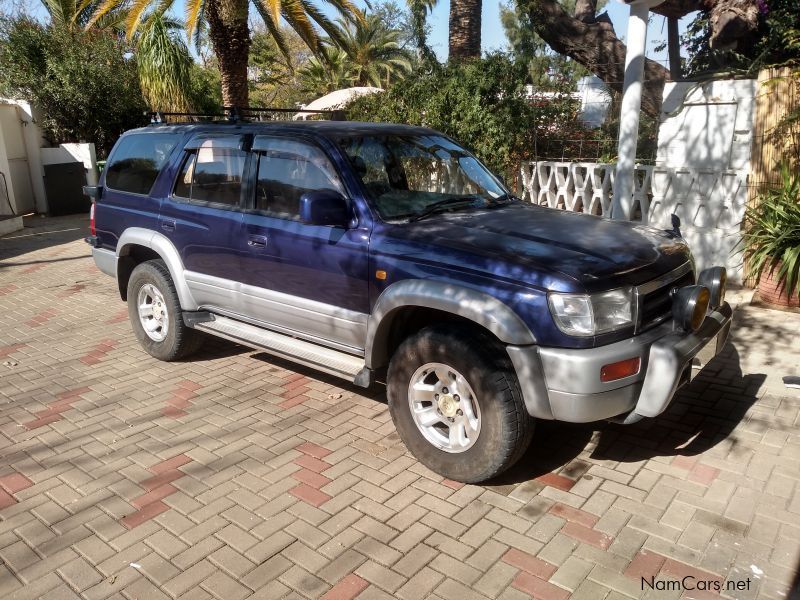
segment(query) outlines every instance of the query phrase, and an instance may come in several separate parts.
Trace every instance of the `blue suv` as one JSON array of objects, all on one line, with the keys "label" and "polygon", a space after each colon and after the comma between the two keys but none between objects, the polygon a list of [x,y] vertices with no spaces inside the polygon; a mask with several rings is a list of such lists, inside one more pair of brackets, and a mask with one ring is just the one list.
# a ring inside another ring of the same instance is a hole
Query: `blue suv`
[{"label": "blue suv", "polygon": [[678,232],[533,206],[518,199],[479,160],[453,140],[431,129],[387,124],[318,121],[301,123],[159,124],[127,132],[117,141],[98,186],[86,189],[93,201],[91,246],[96,266],[116,279],[122,299],[127,301],[134,334],[147,352],[160,360],[176,360],[194,352],[209,333],[345,378],[361,387],[385,381],[391,416],[404,443],[421,462],[447,478],[477,483],[504,471],[522,455],[531,439],[535,419],[587,422],[608,419],[629,423],[663,412],[681,385],[726,343],[732,311],[724,299],[726,271],[718,266],[696,275],[692,255]]}]

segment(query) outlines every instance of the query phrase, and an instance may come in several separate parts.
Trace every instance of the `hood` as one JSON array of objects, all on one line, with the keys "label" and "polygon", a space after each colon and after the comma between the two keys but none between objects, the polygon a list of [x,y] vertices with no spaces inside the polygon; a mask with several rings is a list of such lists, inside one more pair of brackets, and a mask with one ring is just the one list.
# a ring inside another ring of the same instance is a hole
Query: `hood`
[{"label": "hood", "polygon": [[623,221],[614,221],[589,215],[545,208],[523,203],[516,203],[497,208],[436,214],[428,219],[399,226],[394,232],[406,240],[423,242],[428,249],[434,246],[440,259],[456,258],[463,264],[465,253],[477,259],[468,264],[493,272],[503,263],[564,276],[578,282],[589,292],[624,285],[637,285],[678,267],[691,258],[686,243],[674,233]]}]

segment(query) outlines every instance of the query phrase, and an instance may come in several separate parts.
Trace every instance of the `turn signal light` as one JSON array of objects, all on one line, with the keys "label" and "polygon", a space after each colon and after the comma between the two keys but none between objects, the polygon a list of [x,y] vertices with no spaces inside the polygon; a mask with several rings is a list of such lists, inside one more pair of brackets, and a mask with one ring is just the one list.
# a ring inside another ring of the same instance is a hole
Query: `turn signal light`
[{"label": "turn signal light", "polygon": [[600,381],[607,382],[613,381],[634,375],[638,373],[640,369],[640,358],[636,357],[609,364],[602,367],[600,373]]}]

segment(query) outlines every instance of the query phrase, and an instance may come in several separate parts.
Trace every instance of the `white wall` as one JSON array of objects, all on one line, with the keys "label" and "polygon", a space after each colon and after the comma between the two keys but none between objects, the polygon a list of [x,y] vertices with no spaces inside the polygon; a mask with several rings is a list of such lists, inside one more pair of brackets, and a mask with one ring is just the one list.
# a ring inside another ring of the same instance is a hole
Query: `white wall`
[{"label": "white wall", "polygon": [[[48,208],[44,185],[44,165],[78,161],[83,163],[87,174],[87,184],[96,186],[98,174],[94,144],[88,143],[67,143],[55,148],[49,148],[37,123],[37,113],[27,101],[0,98],[0,172],[4,173],[8,181],[9,195],[14,210],[19,214],[33,211],[46,214]],[[8,212],[2,178],[0,178],[0,215]]]},{"label": "white wall", "polygon": [[[732,281],[742,282],[741,255],[735,251],[740,238],[740,225],[745,209],[756,90],[756,80],[720,80],[706,83],[682,82],[666,84],[658,140],[657,169],[653,176],[652,218],[655,224],[668,226],[671,213],[677,214],[682,220],[682,232],[692,248],[699,266],[722,264],[727,267]],[[658,167],[667,167],[670,172],[658,174]]]}]

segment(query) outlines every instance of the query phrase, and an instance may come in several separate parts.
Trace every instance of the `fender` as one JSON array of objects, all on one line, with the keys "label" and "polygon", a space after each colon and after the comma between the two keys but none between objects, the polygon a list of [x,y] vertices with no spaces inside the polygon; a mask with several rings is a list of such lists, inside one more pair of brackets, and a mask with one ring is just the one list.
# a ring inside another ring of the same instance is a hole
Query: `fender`
[{"label": "fender", "polygon": [[152,249],[165,261],[176,289],[182,309],[190,311],[199,309],[186,283],[182,261],[176,248],[168,238],[157,232],[143,228],[133,227],[125,230],[120,237],[116,249],[117,259],[129,255],[131,246],[142,246]]},{"label": "fender", "polygon": [[388,337],[394,317],[399,309],[411,306],[431,308],[466,318],[490,331],[503,343],[523,346],[535,344],[536,340],[529,328],[511,308],[499,300],[483,292],[455,284],[424,280],[403,280],[391,285],[383,291],[376,303],[368,320],[365,356],[366,367],[377,368],[385,365],[388,361],[386,349]]}]

